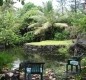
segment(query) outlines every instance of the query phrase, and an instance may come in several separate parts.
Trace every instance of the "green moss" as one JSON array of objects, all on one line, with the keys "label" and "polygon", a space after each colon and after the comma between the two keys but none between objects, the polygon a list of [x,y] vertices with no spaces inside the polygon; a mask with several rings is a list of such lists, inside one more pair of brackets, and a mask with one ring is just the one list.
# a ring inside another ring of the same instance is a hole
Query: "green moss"
[{"label": "green moss", "polygon": [[41,46],[50,45],[66,45],[67,46],[73,44],[72,41],[73,40],[69,40],[59,41],[49,40],[45,40],[47,41],[35,42],[27,43],[27,45],[39,45],[37,46],[43,45]]}]

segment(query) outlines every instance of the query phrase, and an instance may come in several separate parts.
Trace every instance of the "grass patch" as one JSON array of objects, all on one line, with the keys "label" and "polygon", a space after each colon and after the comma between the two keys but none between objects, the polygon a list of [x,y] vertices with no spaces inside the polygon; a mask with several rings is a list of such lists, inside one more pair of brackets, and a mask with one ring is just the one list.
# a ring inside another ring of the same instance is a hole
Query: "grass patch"
[{"label": "grass patch", "polygon": [[50,45],[67,45],[65,46],[73,44],[72,40],[68,40],[60,41],[46,40],[47,41],[35,42],[27,43],[27,45],[37,45],[38,46],[43,45],[41,46]]}]

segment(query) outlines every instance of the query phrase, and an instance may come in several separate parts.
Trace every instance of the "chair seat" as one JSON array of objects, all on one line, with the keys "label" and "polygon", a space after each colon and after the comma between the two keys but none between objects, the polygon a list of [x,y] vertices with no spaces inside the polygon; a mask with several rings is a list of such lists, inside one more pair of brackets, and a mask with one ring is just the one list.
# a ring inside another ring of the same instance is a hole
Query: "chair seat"
[{"label": "chair seat", "polygon": [[74,60],[70,61],[71,66],[72,65],[76,65],[75,66],[79,64],[79,62],[77,61],[72,61]]}]

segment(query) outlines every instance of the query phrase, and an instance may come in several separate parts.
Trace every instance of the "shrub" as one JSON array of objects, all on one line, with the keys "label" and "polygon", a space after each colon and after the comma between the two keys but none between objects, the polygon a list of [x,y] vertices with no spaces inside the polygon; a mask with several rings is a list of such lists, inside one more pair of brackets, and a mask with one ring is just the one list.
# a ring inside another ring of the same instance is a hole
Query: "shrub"
[{"label": "shrub", "polygon": [[69,25],[73,25],[71,23],[72,19],[71,19],[70,15],[64,15],[62,16],[63,15],[59,16],[58,22],[63,23],[67,23]]},{"label": "shrub", "polygon": [[[81,13],[77,13],[70,15],[71,23],[71,24],[77,28],[73,30],[76,31],[78,32],[76,33],[80,33],[84,31],[86,32],[86,15]],[[79,31],[77,31],[77,30],[78,30]]]},{"label": "shrub", "polygon": [[10,56],[7,52],[6,54],[3,50],[3,52],[0,52],[0,70],[1,72],[2,68],[11,66],[11,64],[13,60],[13,58],[11,54]]},{"label": "shrub", "polygon": [[64,31],[62,33],[60,32],[56,32],[54,36],[54,40],[61,40],[68,39],[69,33],[70,32]]},{"label": "shrub", "polygon": [[18,59],[22,60],[27,58],[25,56],[25,52],[23,48],[24,47],[18,46],[19,47],[15,46],[14,48],[7,49],[3,51],[0,52],[0,70],[1,72],[2,68],[7,67],[5,68],[9,68],[9,69],[13,67],[13,63],[12,65],[13,61],[14,61]]},{"label": "shrub", "polygon": [[23,38],[25,42],[27,42],[30,41],[28,42],[33,41],[34,37],[33,33],[32,32],[28,32],[24,34]]},{"label": "shrub", "polygon": [[66,47],[62,47],[58,49],[58,51],[62,56],[67,57],[69,55],[68,52],[68,48]]},{"label": "shrub", "polygon": [[82,62],[82,69],[81,73],[75,76],[75,79],[78,80],[85,80],[86,78],[86,57],[84,57],[81,62]]}]

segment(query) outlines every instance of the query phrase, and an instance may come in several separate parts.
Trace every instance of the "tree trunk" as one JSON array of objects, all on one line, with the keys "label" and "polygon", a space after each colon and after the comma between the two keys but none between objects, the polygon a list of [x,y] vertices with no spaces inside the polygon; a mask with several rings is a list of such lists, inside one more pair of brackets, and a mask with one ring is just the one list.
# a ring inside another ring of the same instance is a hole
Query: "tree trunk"
[{"label": "tree trunk", "polygon": [[77,12],[76,0],[75,1],[75,12]]},{"label": "tree trunk", "polygon": [[84,7],[85,11],[86,9],[86,0],[85,0]]}]

